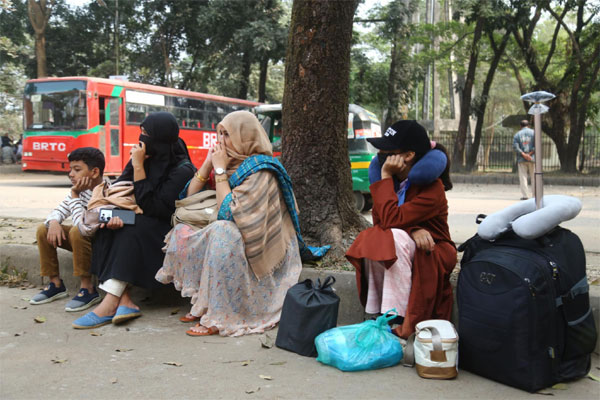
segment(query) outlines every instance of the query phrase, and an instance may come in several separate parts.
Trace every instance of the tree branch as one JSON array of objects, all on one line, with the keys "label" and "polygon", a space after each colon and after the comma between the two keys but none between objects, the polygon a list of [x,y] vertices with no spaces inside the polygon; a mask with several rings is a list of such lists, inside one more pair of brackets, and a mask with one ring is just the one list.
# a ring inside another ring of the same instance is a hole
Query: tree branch
[{"label": "tree branch", "polygon": [[[551,46],[547,55],[546,60],[542,68],[542,74],[546,75],[545,74],[556,47],[556,43],[561,24],[557,22],[551,43]],[[565,7],[562,14],[560,17],[561,21],[562,20],[566,14],[568,9]]]},{"label": "tree branch", "polygon": [[[578,60],[582,62],[582,58],[580,50],[578,41],[577,41],[575,36],[564,21],[563,17],[559,16],[556,12],[549,7],[545,9],[557,20],[558,24],[562,26],[568,34],[572,42],[574,48],[576,52]],[[567,9],[565,7],[565,14]]]}]

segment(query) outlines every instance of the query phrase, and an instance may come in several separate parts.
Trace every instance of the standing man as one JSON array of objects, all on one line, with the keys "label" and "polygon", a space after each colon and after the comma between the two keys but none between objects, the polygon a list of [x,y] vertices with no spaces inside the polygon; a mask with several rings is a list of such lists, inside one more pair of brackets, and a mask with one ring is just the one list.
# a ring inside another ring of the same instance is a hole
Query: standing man
[{"label": "standing man", "polygon": [[530,178],[533,194],[535,197],[534,168],[534,154],[535,150],[534,131],[529,126],[529,120],[522,120],[520,123],[521,129],[515,135],[513,141],[513,146],[517,154],[518,173],[521,193],[521,200],[527,200],[529,197],[529,193],[527,179],[528,175]]}]

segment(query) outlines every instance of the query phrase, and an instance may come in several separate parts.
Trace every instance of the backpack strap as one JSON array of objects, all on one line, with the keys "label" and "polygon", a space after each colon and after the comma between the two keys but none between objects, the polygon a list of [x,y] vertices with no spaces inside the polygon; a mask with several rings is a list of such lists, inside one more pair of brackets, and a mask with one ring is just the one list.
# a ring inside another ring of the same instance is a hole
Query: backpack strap
[{"label": "backpack strap", "polygon": [[557,308],[563,305],[563,299],[569,298],[573,299],[580,294],[584,294],[589,292],[589,285],[587,280],[587,276],[584,276],[581,280],[571,287],[569,291],[563,295],[560,296],[555,299],[556,305]]}]

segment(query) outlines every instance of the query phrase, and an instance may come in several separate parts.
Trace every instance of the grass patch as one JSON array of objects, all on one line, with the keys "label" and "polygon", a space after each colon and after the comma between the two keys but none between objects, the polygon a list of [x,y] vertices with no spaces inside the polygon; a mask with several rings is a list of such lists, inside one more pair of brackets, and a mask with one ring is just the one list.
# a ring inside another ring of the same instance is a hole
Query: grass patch
[{"label": "grass patch", "polygon": [[15,267],[10,264],[10,258],[3,261],[0,271],[0,285],[5,286],[11,287],[16,287],[21,286],[26,283],[28,283],[27,278],[27,272],[22,272],[18,271]]}]

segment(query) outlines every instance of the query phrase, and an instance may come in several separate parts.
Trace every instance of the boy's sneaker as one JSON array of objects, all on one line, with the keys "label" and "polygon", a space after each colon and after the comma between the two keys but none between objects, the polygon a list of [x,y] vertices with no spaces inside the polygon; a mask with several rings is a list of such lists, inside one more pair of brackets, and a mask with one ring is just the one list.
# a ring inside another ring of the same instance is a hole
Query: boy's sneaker
[{"label": "boy's sneaker", "polygon": [[42,291],[30,299],[30,304],[35,305],[43,304],[51,302],[68,296],[64,283],[61,279],[61,287],[57,288],[53,282],[50,282],[46,288]]},{"label": "boy's sneaker", "polygon": [[72,299],[66,304],[65,309],[68,312],[73,312],[80,311],[84,310],[101,301],[100,297],[97,291],[91,294],[89,293],[88,289],[81,288],[76,296]]}]

